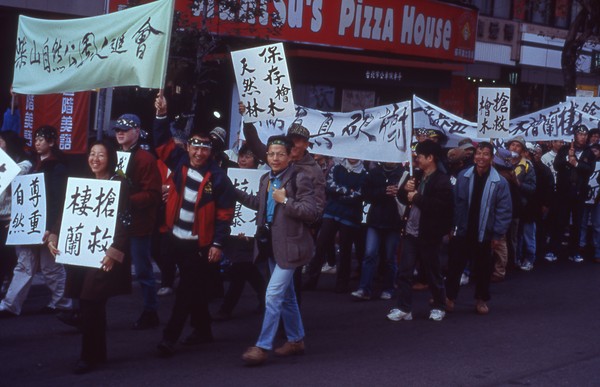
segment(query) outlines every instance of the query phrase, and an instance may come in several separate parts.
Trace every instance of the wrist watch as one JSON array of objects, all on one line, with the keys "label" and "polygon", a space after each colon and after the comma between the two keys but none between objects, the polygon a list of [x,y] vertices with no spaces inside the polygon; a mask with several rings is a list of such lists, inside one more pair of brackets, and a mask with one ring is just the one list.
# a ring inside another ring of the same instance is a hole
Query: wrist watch
[{"label": "wrist watch", "polygon": [[284,206],[287,204],[288,200],[288,199],[289,198],[285,197],[282,203]]}]

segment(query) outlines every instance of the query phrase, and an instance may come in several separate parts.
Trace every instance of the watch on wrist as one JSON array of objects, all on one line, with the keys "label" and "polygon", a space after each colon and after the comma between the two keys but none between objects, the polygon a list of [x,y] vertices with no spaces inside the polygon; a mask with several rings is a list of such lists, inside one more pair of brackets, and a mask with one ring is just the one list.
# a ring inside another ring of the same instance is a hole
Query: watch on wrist
[{"label": "watch on wrist", "polygon": [[284,205],[286,205],[288,201],[288,199],[289,198],[285,197],[282,203]]}]

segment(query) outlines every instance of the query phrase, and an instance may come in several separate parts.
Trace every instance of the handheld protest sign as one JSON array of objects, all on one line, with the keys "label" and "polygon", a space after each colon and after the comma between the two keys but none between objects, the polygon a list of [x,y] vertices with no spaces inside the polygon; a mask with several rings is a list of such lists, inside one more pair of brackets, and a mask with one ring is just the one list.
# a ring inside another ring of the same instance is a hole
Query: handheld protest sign
[{"label": "handheld protest sign", "polygon": [[120,189],[120,182],[116,181],[74,178],[69,178],[68,181],[62,220],[57,248],[60,252],[55,259],[59,263],[97,268],[101,268],[101,262],[112,243],[116,227]]},{"label": "handheld protest sign", "polygon": [[510,113],[510,88],[479,88],[478,105],[477,109],[478,113],[478,129],[477,133],[478,137],[487,138],[508,138],[512,136],[509,131]]},{"label": "handheld protest sign", "polygon": [[[257,194],[259,189],[260,179],[266,172],[265,170],[229,168],[227,173],[235,188],[239,189],[249,194]],[[256,222],[257,212],[240,204],[238,201],[235,206],[234,217],[231,228],[231,235],[234,236],[242,233],[250,237],[254,236],[256,232]]]},{"label": "handheld protest sign", "polygon": [[275,44],[231,52],[231,54],[238,90],[240,94],[240,101],[246,106],[245,122],[252,122],[295,115],[295,109],[289,73],[284,50],[282,43]]},{"label": "handheld protest sign", "polygon": [[46,229],[47,218],[46,203],[45,178],[43,173],[19,176],[12,181],[11,198],[11,217],[6,244],[9,245],[31,245],[42,244],[42,240]]},{"label": "handheld protest sign", "polygon": [[6,154],[1,148],[0,150],[0,193],[4,192],[8,187],[21,170],[19,166],[13,161],[11,157]]},{"label": "handheld protest sign", "polygon": [[126,174],[128,165],[131,157],[131,153],[129,152],[117,151],[117,158],[118,160],[117,165],[115,168],[115,172],[121,171],[125,174]]}]

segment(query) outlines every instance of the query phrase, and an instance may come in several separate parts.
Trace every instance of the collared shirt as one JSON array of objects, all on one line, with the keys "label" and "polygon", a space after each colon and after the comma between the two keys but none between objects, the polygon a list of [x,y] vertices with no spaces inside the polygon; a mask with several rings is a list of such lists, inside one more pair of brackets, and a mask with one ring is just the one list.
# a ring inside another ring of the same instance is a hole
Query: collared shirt
[{"label": "collared shirt", "polygon": [[490,174],[490,169],[480,176],[475,169],[473,172],[474,179],[473,186],[473,192],[472,190],[469,206],[467,232],[467,236],[471,239],[477,240],[479,231],[479,222],[482,199],[482,197],[485,185]]},{"label": "collared shirt", "polygon": [[[413,204],[410,211],[406,226],[406,233],[415,237],[419,237],[419,231],[420,219],[421,211],[419,207]],[[419,185],[417,192],[422,195],[426,186],[426,185],[429,180],[431,175],[426,175],[428,176],[424,176]]]},{"label": "collared shirt", "polygon": [[276,203],[273,197],[273,190],[281,188],[282,183],[281,176],[288,168],[282,171],[275,175],[272,171],[269,174],[269,182],[267,188],[267,198],[266,215],[266,219],[267,223],[272,223],[274,215],[275,207]]}]

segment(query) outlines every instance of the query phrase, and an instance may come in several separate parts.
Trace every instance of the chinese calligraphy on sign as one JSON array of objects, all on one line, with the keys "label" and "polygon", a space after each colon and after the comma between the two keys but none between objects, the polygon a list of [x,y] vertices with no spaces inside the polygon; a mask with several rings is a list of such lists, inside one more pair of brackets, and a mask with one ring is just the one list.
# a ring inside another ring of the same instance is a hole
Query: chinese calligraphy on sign
[{"label": "chinese calligraphy on sign", "polygon": [[117,151],[117,155],[118,159],[117,165],[115,169],[115,172],[122,171],[125,175],[127,172],[127,168],[130,160],[131,154],[130,152]]},{"label": "chinese calligraphy on sign", "polygon": [[41,244],[46,229],[46,198],[44,173],[37,174],[18,176],[13,180],[11,187],[11,218],[6,245],[26,245]]},{"label": "chinese calligraphy on sign", "polygon": [[20,167],[0,148],[0,193],[4,192],[4,191],[11,183],[14,178],[18,175],[20,171]]},{"label": "chinese calligraphy on sign", "polygon": [[510,88],[479,88],[478,107],[477,106],[478,116],[478,137],[489,138],[506,138],[511,137],[509,132],[510,110]]},{"label": "chinese calligraphy on sign", "polygon": [[[265,170],[230,168],[228,170],[228,176],[233,183],[234,187],[239,189],[249,194],[257,194],[259,187],[260,177],[265,174]],[[248,237],[253,237],[256,232],[256,211],[243,206],[238,202],[236,202],[234,217],[231,228],[231,235],[236,236],[243,232]]]},{"label": "chinese calligraphy on sign", "polygon": [[235,73],[238,90],[240,94],[240,101],[245,105],[247,114],[243,117],[246,122],[252,122],[279,117],[294,116],[295,110],[290,79],[282,42],[281,43],[232,52],[231,55]]},{"label": "chinese calligraphy on sign", "polygon": [[120,183],[116,181],[111,181],[91,179],[69,178],[67,188],[58,245],[60,253],[57,257],[57,262],[67,264],[99,268],[100,262],[106,254],[107,249],[111,246],[115,230],[118,212],[118,206],[120,190]]},{"label": "chinese calligraphy on sign", "polygon": [[46,94],[81,91],[105,87],[134,85],[151,88],[162,88],[164,84],[174,4],[174,0],[160,0],[110,14],[78,19],[62,20],[46,20],[20,16],[17,34],[14,68],[13,90],[21,94]]}]

